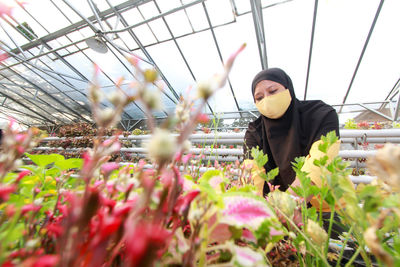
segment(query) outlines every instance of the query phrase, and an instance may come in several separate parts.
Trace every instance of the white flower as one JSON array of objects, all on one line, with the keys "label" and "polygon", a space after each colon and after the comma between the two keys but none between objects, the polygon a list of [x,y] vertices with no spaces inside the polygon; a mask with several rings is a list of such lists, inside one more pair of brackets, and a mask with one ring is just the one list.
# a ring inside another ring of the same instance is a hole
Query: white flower
[{"label": "white flower", "polygon": [[152,137],[149,142],[145,144],[149,158],[158,163],[158,164],[162,164],[172,159],[172,158],[176,152],[177,144],[176,137],[172,135],[169,131],[162,129],[156,129]]},{"label": "white flower", "polygon": [[185,152],[190,151],[190,150],[192,146],[190,141],[189,140],[185,140],[182,145],[182,151]]},{"label": "white flower", "polygon": [[122,92],[118,90],[119,91],[113,91],[109,96],[108,94],[108,99],[114,106],[118,106],[126,101],[126,97]]},{"label": "white flower", "polygon": [[143,90],[142,99],[149,108],[150,106],[150,109],[161,110],[162,108],[162,106],[160,94],[158,91],[154,91],[146,89],[147,90]]},{"label": "white flower", "polygon": [[206,100],[215,92],[214,87],[210,81],[202,81],[197,84],[197,92],[198,98],[201,98]]}]

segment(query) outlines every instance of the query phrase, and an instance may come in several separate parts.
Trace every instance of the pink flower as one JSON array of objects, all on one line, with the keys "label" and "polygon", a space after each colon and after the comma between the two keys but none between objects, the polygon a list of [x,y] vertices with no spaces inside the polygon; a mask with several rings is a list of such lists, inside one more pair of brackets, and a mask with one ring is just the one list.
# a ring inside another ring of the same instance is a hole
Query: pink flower
[{"label": "pink flower", "polygon": [[102,173],[106,176],[108,176],[112,171],[117,169],[119,168],[119,164],[115,162],[108,162],[110,163],[106,163],[102,164],[101,169]]},{"label": "pink flower", "polygon": [[190,153],[188,154],[184,156],[183,155],[182,162],[183,164],[187,164],[190,159],[193,155]]},{"label": "pink flower", "polygon": [[93,161],[91,157],[88,152],[84,152],[82,156],[83,160],[84,160],[82,170],[86,170],[90,169],[91,166]]},{"label": "pink flower", "polygon": [[26,138],[27,137],[26,134],[18,134],[15,136],[15,140],[19,143],[25,142],[24,141]]},{"label": "pink flower", "polygon": [[[7,53],[1,53],[0,56],[0,62],[1,62],[9,57]],[[0,4],[1,6],[1,2]]]},{"label": "pink flower", "polygon": [[9,199],[9,195],[14,192],[17,188],[16,185],[13,184],[11,185],[0,186],[0,200],[3,201],[7,201]]},{"label": "pink flower", "polygon": [[209,123],[210,119],[208,115],[206,114],[202,114],[202,113],[198,115],[196,119],[198,123],[200,123],[204,124]]},{"label": "pink flower", "polygon": [[99,180],[95,181],[93,186],[96,188],[97,188],[101,185],[104,184],[104,180]]},{"label": "pink flower", "polygon": [[44,255],[40,257],[36,260],[36,262],[31,266],[34,267],[49,267],[56,266],[59,260],[59,256],[57,255]]},{"label": "pink flower", "polygon": [[6,15],[11,16],[12,11],[13,7],[11,7],[5,4],[0,2],[0,16]]}]

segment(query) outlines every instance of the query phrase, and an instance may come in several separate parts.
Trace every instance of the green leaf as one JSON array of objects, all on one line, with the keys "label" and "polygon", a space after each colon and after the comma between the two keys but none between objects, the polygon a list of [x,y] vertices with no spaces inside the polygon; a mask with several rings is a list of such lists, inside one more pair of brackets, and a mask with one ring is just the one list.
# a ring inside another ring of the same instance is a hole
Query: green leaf
[{"label": "green leaf", "polygon": [[57,161],[64,160],[64,158],[63,156],[58,154],[42,155],[34,155],[27,153],[25,153],[27,157],[31,159],[37,166],[44,167],[48,165]]},{"label": "green leaf", "polygon": [[60,174],[60,170],[58,168],[52,167],[54,168],[47,169],[45,173],[45,176],[49,176],[56,177]]},{"label": "green leaf", "polygon": [[55,167],[56,166],[62,170],[77,169],[81,169],[83,164],[83,159],[77,158],[71,158],[69,159],[56,161],[55,163]]},{"label": "green leaf", "polygon": [[15,226],[0,234],[0,240],[3,240],[1,241],[5,243],[1,245],[5,245],[8,243],[18,243],[23,236],[24,231],[25,227],[23,223],[19,223],[15,225]]},{"label": "green leaf", "polygon": [[251,155],[257,166],[260,168],[264,167],[264,166],[268,161],[268,155],[266,154],[264,155],[263,151],[259,149],[258,145],[257,147],[253,147],[251,151]]},{"label": "green leaf", "polygon": [[266,180],[267,182],[273,180],[279,173],[279,167],[275,168],[268,172],[266,176],[267,179]]}]

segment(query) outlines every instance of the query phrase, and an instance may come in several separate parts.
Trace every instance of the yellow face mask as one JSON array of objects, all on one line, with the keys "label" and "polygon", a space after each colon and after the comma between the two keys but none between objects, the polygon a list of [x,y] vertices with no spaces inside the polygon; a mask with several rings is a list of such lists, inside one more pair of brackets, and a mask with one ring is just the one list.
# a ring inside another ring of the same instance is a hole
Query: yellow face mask
[{"label": "yellow face mask", "polygon": [[290,105],[292,99],[290,93],[288,89],[285,89],[285,90],[276,94],[269,96],[264,97],[262,100],[256,103],[256,106],[259,112],[263,115],[271,119],[277,119],[283,116],[283,115],[286,111]]}]

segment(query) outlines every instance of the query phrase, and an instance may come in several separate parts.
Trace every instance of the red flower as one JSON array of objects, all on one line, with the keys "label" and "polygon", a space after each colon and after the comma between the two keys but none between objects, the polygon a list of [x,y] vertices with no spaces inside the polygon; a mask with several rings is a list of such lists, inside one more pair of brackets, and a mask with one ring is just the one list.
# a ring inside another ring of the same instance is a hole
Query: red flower
[{"label": "red flower", "polygon": [[135,200],[130,200],[125,203],[121,205],[114,207],[113,211],[113,215],[116,217],[120,217],[125,215],[129,213],[130,211],[134,206],[136,202]]},{"label": "red flower", "polygon": [[0,201],[7,201],[9,199],[9,195],[14,192],[17,188],[16,185],[12,184],[13,185],[4,185],[0,186]]},{"label": "red flower", "polygon": [[59,225],[55,223],[53,223],[51,224],[46,227],[48,235],[54,237],[60,237],[63,233],[63,228]]},{"label": "red flower", "polygon": [[22,214],[26,214],[26,213],[31,211],[36,212],[40,210],[42,206],[37,206],[33,204],[27,204],[22,207],[21,212]]},{"label": "red flower", "polygon": [[31,266],[34,267],[49,267],[56,266],[59,260],[59,256],[57,255],[44,255],[40,257],[36,260],[36,262]]},{"label": "red flower", "polygon": [[30,170],[27,170],[23,171],[19,173],[17,178],[16,181],[18,182],[24,177],[29,174],[30,174]]},{"label": "red flower", "polygon": [[141,222],[129,233],[126,241],[127,255],[129,256],[130,266],[141,266],[142,260],[151,258],[157,256],[156,250],[160,249],[166,246],[170,236],[171,236],[171,233],[160,225],[158,224],[143,222]]},{"label": "red flower", "polygon": [[200,123],[204,124],[209,123],[210,119],[208,115],[204,114],[199,114],[196,119],[198,123]]},{"label": "red flower", "polygon": [[174,208],[174,211],[181,215],[185,214],[188,210],[190,205],[193,200],[200,192],[199,190],[195,190],[190,192],[184,196],[180,195],[178,199]]}]

